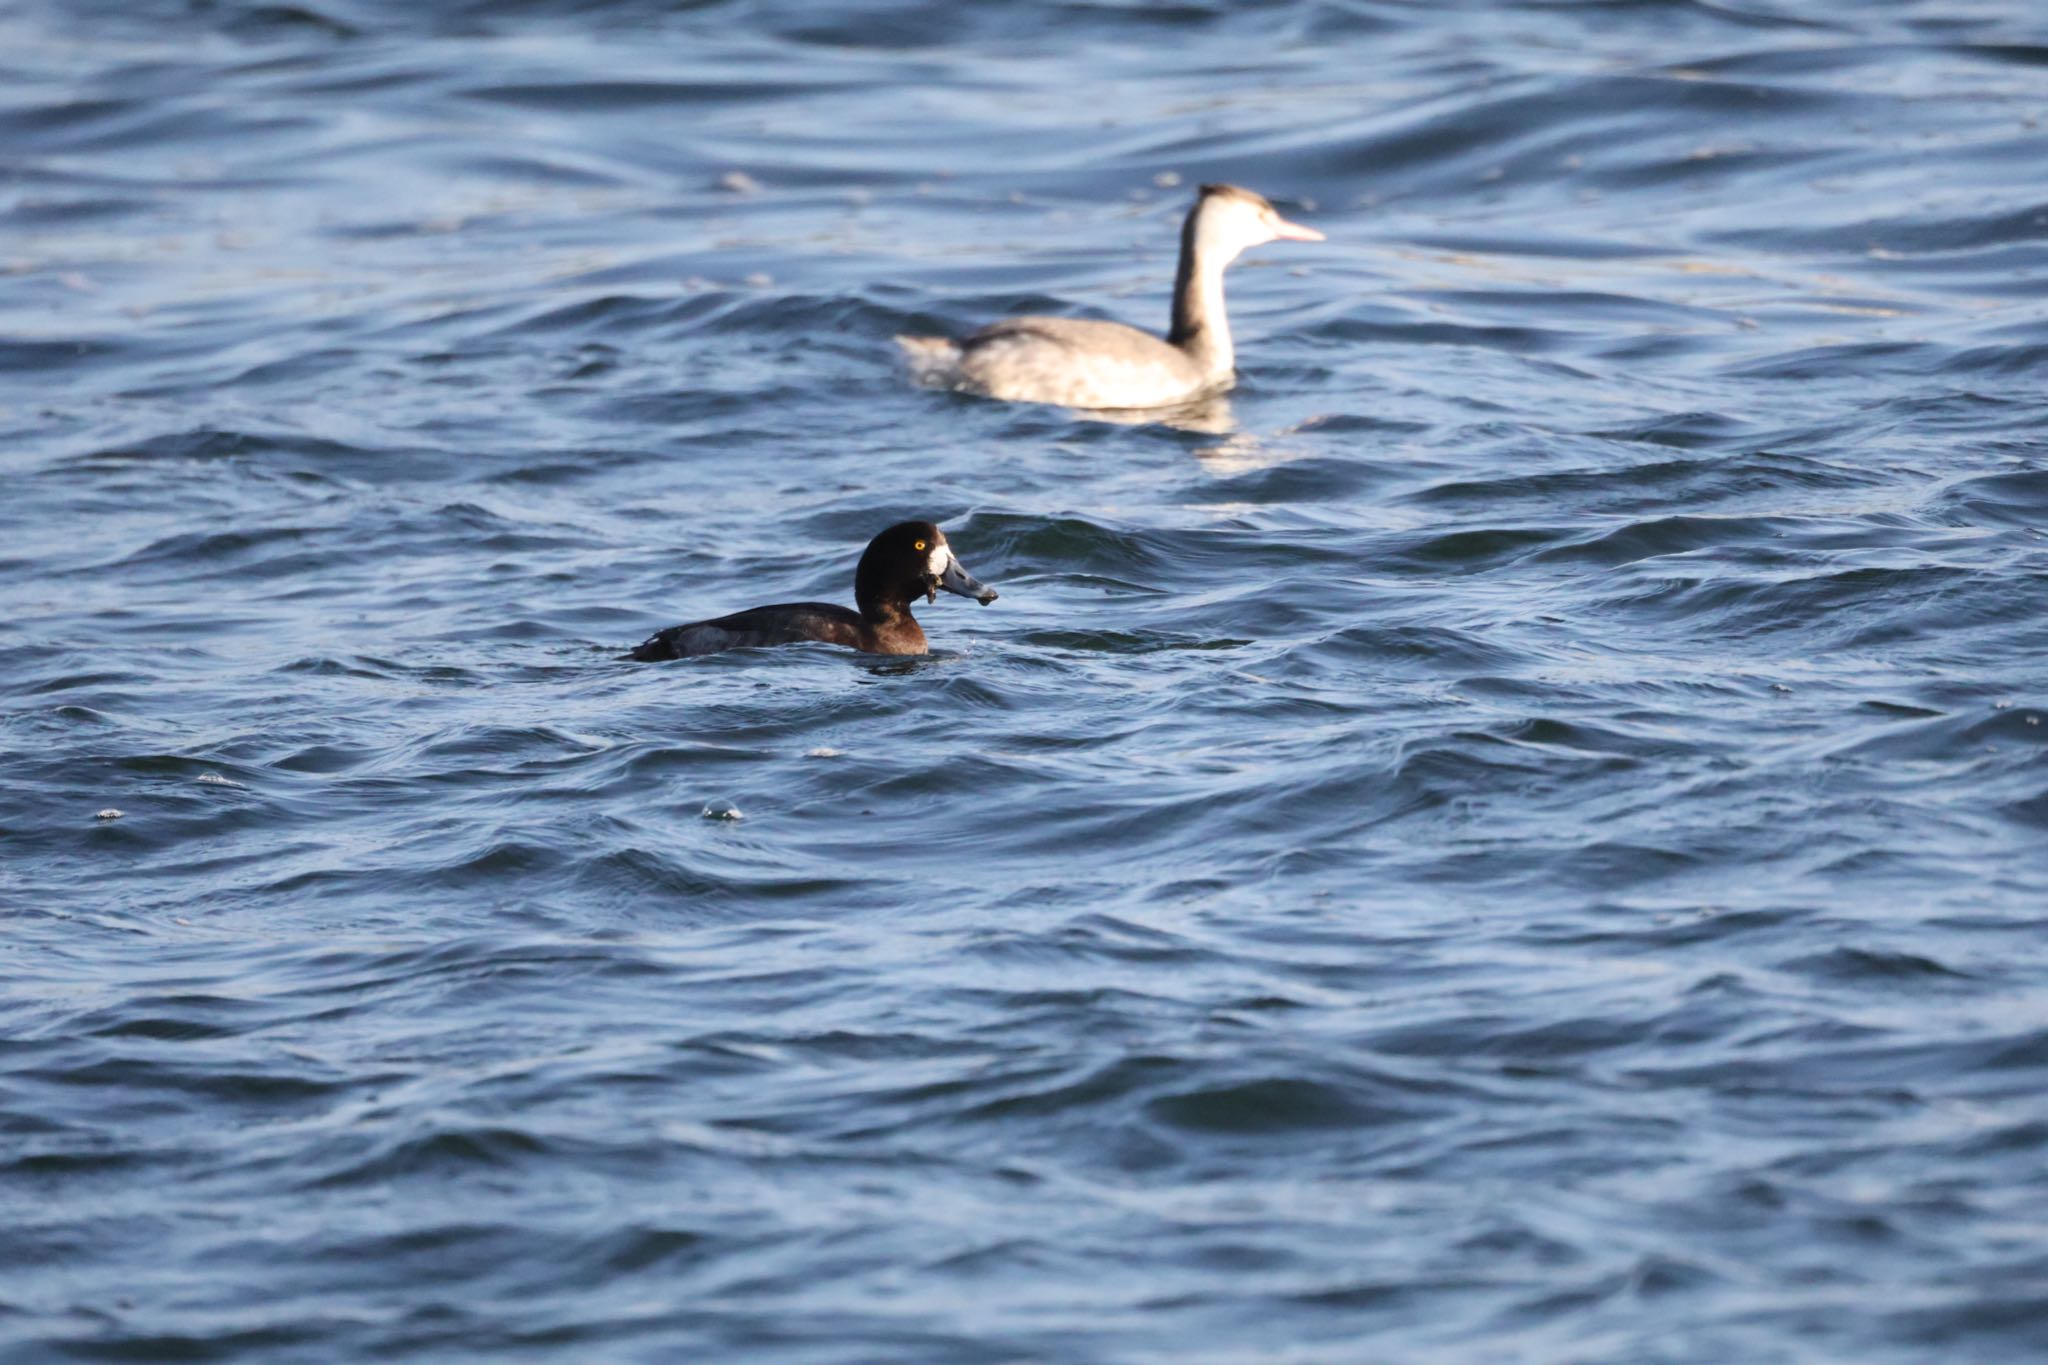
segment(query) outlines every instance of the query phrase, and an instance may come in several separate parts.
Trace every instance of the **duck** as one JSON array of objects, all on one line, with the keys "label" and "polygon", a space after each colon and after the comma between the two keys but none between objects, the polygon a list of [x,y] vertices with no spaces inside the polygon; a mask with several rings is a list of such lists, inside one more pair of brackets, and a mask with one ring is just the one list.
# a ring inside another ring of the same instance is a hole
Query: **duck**
[{"label": "duck", "polygon": [[926,637],[909,606],[920,595],[933,604],[940,589],[989,605],[1000,595],[975,579],[955,555],[944,532],[930,520],[897,523],[875,536],[864,550],[855,572],[856,611],[831,603],[801,602],[756,607],[721,617],[682,624],[659,631],[630,652],[630,659],[647,662],[697,657],[743,647],[823,642],[881,655],[924,655],[929,651]]},{"label": "duck", "polygon": [[1180,406],[1229,389],[1235,381],[1235,354],[1224,305],[1223,271],[1246,250],[1275,241],[1321,242],[1324,233],[1284,219],[1270,201],[1253,191],[1229,184],[1204,184],[1184,220],[1170,331],[1163,338],[1118,322],[1030,315],[999,321],[961,340],[927,336],[897,336],[919,382],[1011,401],[1051,403],[1077,409],[1141,409]]}]

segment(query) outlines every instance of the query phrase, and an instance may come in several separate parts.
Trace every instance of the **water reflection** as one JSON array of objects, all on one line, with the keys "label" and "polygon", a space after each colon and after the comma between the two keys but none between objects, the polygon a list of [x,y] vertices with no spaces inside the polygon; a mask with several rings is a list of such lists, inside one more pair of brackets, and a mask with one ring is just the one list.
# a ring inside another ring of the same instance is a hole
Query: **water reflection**
[{"label": "water reflection", "polygon": [[1078,420],[1093,420],[1122,425],[1161,425],[1197,434],[1224,435],[1236,430],[1235,418],[1228,397],[1218,394],[1186,404],[1159,408],[1099,409],[1070,409],[1068,414]]}]

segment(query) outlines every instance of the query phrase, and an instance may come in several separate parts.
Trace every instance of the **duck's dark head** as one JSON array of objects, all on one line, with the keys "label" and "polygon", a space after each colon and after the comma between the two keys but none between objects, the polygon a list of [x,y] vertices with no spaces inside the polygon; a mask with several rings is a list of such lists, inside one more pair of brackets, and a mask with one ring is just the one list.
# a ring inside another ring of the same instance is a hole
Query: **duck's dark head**
[{"label": "duck's dark head", "polygon": [[997,599],[998,594],[975,579],[958,560],[943,532],[931,521],[914,521],[894,525],[873,538],[862,557],[856,574],[856,597],[864,616],[906,607],[920,594],[933,603],[940,589],[972,598],[985,605]]}]

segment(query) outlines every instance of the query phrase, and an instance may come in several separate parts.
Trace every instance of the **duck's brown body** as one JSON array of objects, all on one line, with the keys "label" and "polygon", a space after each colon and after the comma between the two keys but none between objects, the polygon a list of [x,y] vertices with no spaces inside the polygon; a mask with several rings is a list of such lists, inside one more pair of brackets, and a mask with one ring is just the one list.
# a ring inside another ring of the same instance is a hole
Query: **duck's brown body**
[{"label": "duck's brown body", "polygon": [[856,570],[856,611],[831,603],[799,602],[757,607],[720,617],[678,625],[654,634],[628,656],[639,661],[658,661],[702,656],[735,648],[812,642],[832,644],[881,655],[921,655],[928,651],[926,636],[910,611],[910,602],[920,595],[933,602],[940,589],[979,600],[985,606],[999,595],[975,580],[953,554],[944,533],[932,522],[905,522],[889,528],[870,541]]},{"label": "duck's brown body", "polygon": [[804,602],[759,607],[710,620],[675,626],[655,634],[631,653],[637,661],[658,661],[701,656],[737,648],[810,642],[834,644],[871,653],[893,655],[920,655],[929,650],[923,630],[906,610],[879,621],[869,622],[856,612],[835,604]]}]

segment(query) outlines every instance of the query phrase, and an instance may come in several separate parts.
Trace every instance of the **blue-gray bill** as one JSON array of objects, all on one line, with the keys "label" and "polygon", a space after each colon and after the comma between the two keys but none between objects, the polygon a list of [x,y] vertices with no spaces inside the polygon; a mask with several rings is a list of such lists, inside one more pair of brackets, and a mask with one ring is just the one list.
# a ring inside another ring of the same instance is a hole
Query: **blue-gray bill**
[{"label": "blue-gray bill", "polygon": [[935,602],[937,589],[942,588],[950,592],[977,600],[982,606],[996,601],[999,593],[976,580],[961,564],[957,557],[949,558],[946,568],[935,580],[928,580],[927,597],[928,603]]}]

